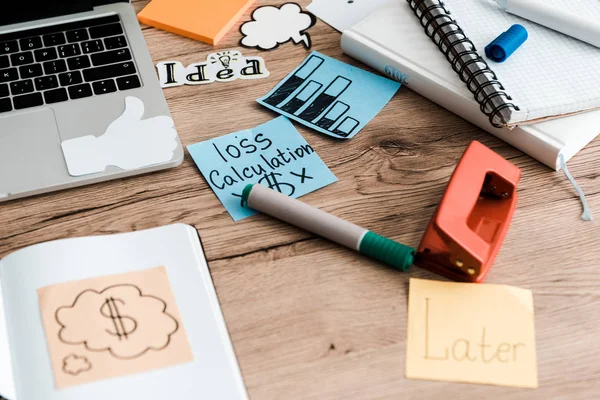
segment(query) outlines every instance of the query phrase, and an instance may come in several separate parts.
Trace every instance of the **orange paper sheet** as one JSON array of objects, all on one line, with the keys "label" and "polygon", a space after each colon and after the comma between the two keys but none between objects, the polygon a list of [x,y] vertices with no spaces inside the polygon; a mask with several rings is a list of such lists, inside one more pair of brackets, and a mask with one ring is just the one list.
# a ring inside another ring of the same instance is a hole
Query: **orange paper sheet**
[{"label": "orange paper sheet", "polygon": [[168,367],[193,361],[193,356],[164,266],[140,271],[62,283],[38,289],[39,302],[57,389],[62,389],[76,385]]},{"label": "orange paper sheet", "polygon": [[253,0],[153,0],[138,14],[138,18],[141,23],[214,45],[218,43],[253,2]]}]

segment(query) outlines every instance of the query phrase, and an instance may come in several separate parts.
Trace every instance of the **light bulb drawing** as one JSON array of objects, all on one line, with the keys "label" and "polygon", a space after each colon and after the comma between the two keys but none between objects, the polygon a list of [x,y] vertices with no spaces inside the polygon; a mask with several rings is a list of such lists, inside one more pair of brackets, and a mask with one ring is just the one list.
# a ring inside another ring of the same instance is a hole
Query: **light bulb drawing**
[{"label": "light bulb drawing", "polygon": [[219,61],[221,62],[224,67],[225,68],[229,68],[230,60],[231,62],[231,57],[228,55],[223,55],[219,57]]},{"label": "light bulb drawing", "polygon": [[238,57],[241,56],[241,53],[237,51],[226,51],[222,52],[214,53],[209,56],[209,62],[212,64],[221,63],[224,69],[229,69],[232,62],[238,61]]}]

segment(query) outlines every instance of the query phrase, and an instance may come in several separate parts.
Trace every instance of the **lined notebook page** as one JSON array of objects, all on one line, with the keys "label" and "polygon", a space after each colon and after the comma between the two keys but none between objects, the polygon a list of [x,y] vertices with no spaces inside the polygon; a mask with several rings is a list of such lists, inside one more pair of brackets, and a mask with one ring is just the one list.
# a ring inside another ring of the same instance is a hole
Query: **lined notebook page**
[{"label": "lined notebook page", "polygon": [[[504,12],[491,0],[444,0],[448,9],[469,38],[473,41],[482,56],[486,45],[515,23],[525,26],[529,34],[528,40],[504,63],[498,63],[488,60],[491,68],[519,107],[527,112],[525,120],[529,120],[592,109],[600,107],[600,49],[529,21]],[[600,23],[600,0],[546,0],[546,2],[573,12],[580,13],[596,20]]]}]

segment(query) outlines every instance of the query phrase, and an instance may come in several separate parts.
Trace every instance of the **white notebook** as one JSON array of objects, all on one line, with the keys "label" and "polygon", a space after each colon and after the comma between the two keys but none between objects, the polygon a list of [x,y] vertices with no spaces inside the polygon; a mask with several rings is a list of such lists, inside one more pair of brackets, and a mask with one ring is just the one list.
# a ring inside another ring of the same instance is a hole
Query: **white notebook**
[{"label": "white notebook", "polygon": [[[423,29],[407,3],[400,0],[396,6],[379,10],[351,28],[342,33],[342,47],[344,52],[387,75],[402,82],[409,88],[437,103],[526,153],[555,170],[559,169],[559,154],[563,154],[566,162],[600,133],[600,111],[592,111],[529,125],[519,126],[513,129],[492,127],[487,116],[480,111],[479,105],[434,43],[424,34]],[[565,71],[556,78],[570,75]]]},{"label": "white notebook", "polygon": [[[486,58],[489,65],[514,101],[524,113],[511,122],[533,121],[545,118],[600,108],[600,49],[591,45],[517,16],[502,11],[493,0],[443,0],[447,8],[484,59],[483,49],[500,34],[514,24],[521,24],[527,29],[529,37],[525,43],[503,63],[496,63]],[[600,0],[546,0],[546,2],[574,13],[582,14],[600,23]]]},{"label": "white notebook", "polygon": [[196,230],[190,226],[179,224],[133,233],[61,240],[32,246],[9,255],[0,261],[0,394],[10,400],[43,400],[220,399],[245,400],[247,395]]}]

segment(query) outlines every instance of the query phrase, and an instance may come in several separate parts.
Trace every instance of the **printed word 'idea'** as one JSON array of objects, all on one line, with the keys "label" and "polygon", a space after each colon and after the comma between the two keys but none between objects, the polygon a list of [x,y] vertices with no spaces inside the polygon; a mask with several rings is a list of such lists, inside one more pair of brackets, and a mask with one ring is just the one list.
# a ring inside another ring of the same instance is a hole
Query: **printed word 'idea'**
[{"label": "printed word 'idea'", "polygon": [[230,51],[225,51],[209,54],[206,62],[194,63],[186,67],[181,62],[175,61],[169,61],[161,62],[156,65],[158,72],[160,83],[162,88],[186,85],[197,85],[208,84],[214,82],[227,82],[239,79],[259,79],[268,77],[270,73],[266,68],[264,60],[260,57],[245,57],[239,51],[234,50]]}]

